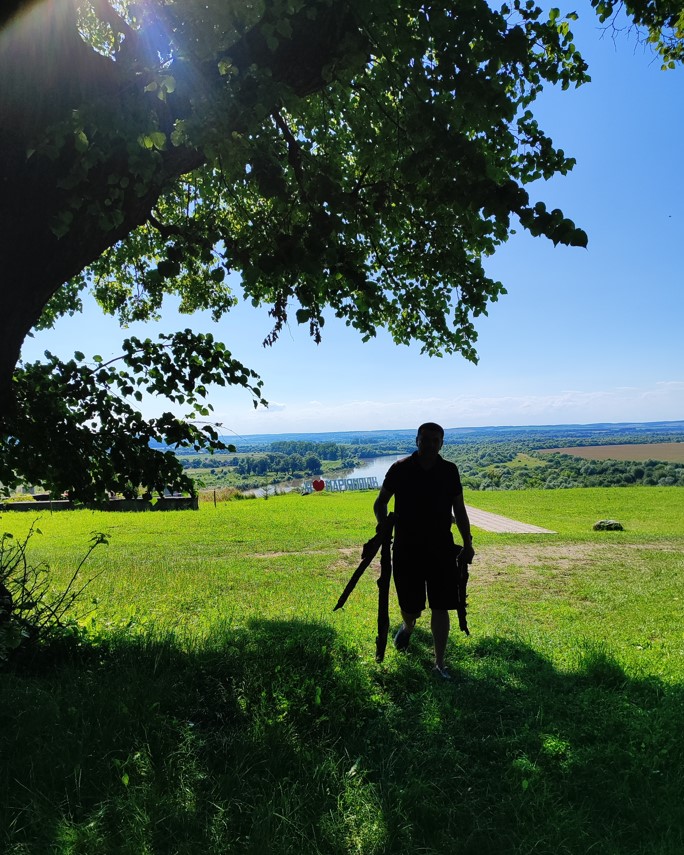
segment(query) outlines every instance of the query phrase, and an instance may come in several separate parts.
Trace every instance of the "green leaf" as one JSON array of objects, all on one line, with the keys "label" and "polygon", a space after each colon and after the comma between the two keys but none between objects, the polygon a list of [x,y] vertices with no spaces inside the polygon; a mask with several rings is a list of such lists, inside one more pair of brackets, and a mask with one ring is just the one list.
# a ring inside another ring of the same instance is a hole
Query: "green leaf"
[{"label": "green leaf", "polygon": [[52,219],[51,230],[56,237],[61,238],[65,236],[70,230],[74,217],[73,213],[67,210],[59,213]]},{"label": "green leaf", "polygon": [[81,152],[85,152],[89,147],[89,141],[87,136],[83,130],[78,130],[74,135],[74,144],[77,151]]},{"label": "green leaf", "polygon": [[156,131],[149,134],[149,138],[151,141],[153,146],[158,150],[164,150],[166,146],[166,135],[160,131]]}]

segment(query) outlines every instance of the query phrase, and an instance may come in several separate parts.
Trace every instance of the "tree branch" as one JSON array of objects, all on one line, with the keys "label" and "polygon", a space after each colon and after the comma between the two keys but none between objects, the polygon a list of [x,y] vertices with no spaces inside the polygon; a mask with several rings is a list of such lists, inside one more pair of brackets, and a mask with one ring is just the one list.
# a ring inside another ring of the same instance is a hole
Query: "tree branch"
[{"label": "tree branch", "polygon": [[308,193],[306,187],[306,181],[303,167],[302,150],[299,144],[277,108],[272,115],[275,123],[283,135],[286,141],[288,150],[288,162],[293,169],[301,194],[303,200],[308,202]]}]

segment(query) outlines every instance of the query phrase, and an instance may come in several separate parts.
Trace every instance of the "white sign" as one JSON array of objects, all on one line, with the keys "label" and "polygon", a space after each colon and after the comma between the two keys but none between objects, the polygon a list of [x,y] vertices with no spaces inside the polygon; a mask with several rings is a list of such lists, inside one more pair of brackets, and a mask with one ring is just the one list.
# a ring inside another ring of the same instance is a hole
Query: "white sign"
[{"label": "white sign", "polygon": [[[378,481],[377,477],[364,477],[360,478],[338,479],[327,479],[325,482],[325,489],[331,492],[342,492],[356,490],[362,490],[379,489]],[[309,488],[311,485],[307,483],[306,488]]]}]

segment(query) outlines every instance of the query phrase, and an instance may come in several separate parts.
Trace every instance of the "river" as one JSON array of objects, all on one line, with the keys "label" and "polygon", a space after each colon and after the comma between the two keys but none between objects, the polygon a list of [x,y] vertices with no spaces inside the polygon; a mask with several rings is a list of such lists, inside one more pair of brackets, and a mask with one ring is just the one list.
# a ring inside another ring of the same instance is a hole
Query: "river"
[{"label": "river", "polygon": [[376,477],[380,486],[390,466],[395,462],[408,456],[407,454],[391,455],[366,459],[357,467],[335,477],[348,478]]},{"label": "river", "polygon": [[[399,455],[389,455],[365,459],[355,468],[336,472],[332,478],[377,478],[378,486],[380,486],[390,466],[395,462],[408,456],[406,453]],[[288,492],[301,489],[302,483],[310,483],[312,479],[308,478],[303,481],[287,482],[276,485],[271,485],[267,488],[260,488],[244,491],[246,494],[263,498],[267,491],[269,495]]]}]

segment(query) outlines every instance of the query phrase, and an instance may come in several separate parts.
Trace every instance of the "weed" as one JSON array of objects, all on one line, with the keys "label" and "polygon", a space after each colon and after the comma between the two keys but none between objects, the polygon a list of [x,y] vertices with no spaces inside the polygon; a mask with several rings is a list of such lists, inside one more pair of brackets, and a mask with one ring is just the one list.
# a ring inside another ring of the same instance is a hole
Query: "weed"
[{"label": "weed", "polygon": [[33,522],[24,538],[17,539],[10,533],[6,532],[0,535],[0,662],[6,661],[10,653],[28,641],[43,642],[58,635],[63,636],[70,631],[77,632],[85,612],[75,610],[77,600],[80,606],[82,594],[95,577],[83,581],[81,570],[96,548],[108,542],[106,534],[97,533],[92,536],[87,551],[63,586],[58,590],[54,589],[49,565],[43,561],[32,563],[28,557],[28,546],[33,537],[42,533]]}]

